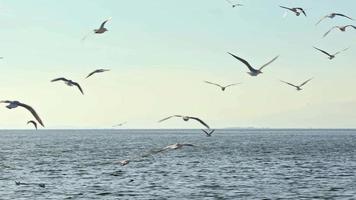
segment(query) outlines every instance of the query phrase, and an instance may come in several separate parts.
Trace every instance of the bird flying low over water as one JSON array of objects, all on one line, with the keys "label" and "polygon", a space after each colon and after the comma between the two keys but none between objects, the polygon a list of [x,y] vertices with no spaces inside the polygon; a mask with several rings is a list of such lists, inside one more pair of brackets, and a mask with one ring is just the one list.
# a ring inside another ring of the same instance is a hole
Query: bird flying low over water
[{"label": "bird flying low over water", "polygon": [[252,76],[256,76],[263,73],[262,70],[264,68],[276,60],[279,56],[277,56],[267,63],[263,65],[263,66],[258,69],[253,68],[247,61],[233,54],[228,52],[228,54],[229,54],[247,66],[250,71],[251,72],[246,72]]},{"label": "bird flying low over water", "polygon": [[37,131],[38,127],[37,129],[37,123],[35,121],[31,120],[27,122],[27,124],[31,124],[29,123],[33,124],[33,125]]},{"label": "bird flying low over water", "polygon": [[336,17],[337,16],[347,18],[354,21],[354,19],[346,15],[339,13],[333,13],[329,14],[321,18],[316,24],[317,25],[318,25],[324,20],[328,18],[332,19]]},{"label": "bird flying low over water", "polygon": [[348,27],[353,27],[351,28],[356,29],[356,26],[352,25],[348,25],[344,26],[335,26],[333,27],[322,36],[325,37],[331,32],[331,31],[335,29],[339,29],[341,32],[345,32],[346,31]]},{"label": "bird flying low over water", "polygon": [[242,83],[237,83],[231,84],[224,86],[222,86],[219,84],[207,81],[204,81],[205,83],[213,85],[220,87],[222,91],[225,91],[226,88],[240,84]]},{"label": "bird flying low over water", "polygon": [[120,123],[113,126],[111,127],[118,127],[122,126],[128,122],[122,122],[124,123]]},{"label": "bird flying low over water", "polygon": [[41,119],[34,109],[30,106],[26,104],[22,103],[18,101],[12,101],[6,100],[4,101],[0,101],[0,103],[6,103],[9,105],[5,106],[9,109],[13,109],[18,107],[22,107],[26,109],[31,112],[31,113],[35,118],[37,121],[38,122],[44,127],[44,125]]},{"label": "bird flying low over water", "polygon": [[331,60],[335,58],[335,56],[344,51],[347,51],[349,48],[344,49],[333,54],[331,54],[323,50],[316,47],[313,48],[327,55],[329,58]]},{"label": "bird flying low over water", "polygon": [[243,6],[243,4],[237,3],[235,3],[230,0],[226,0],[228,3],[232,5],[232,8]]},{"label": "bird flying low over water", "polygon": [[207,131],[203,129],[200,129],[207,135],[205,136],[210,137],[215,131],[215,129],[213,129],[209,131]]},{"label": "bird flying low over water", "polygon": [[88,74],[86,78],[88,78],[93,75],[97,73],[101,73],[106,72],[111,70],[108,69],[98,69],[94,71],[89,74]]},{"label": "bird flying low over water", "polygon": [[65,78],[58,78],[56,79],[51,80],[51,82],[64,81],[66,85],[71,86],[76,86],[84,96],[84,93],[81,87],[78,83],[71,80],[69,80]]},{"label": "bird flying low over water", "polygon": [[281,80],[281,82],[282,82],[296,88],[297,91],[301,91],[302,90],[302,86],[306,85],[307,83],[313,79],[314,78],[311,78],[307,80],[306,81],[299,85],[295,85],[291,83],[284,81]]},{"label": "bird flying low over water", "polygon": [[191,119],[197,121],[207,128],[208,129],[210,129],[209,125],[208,125],[203,121],[200,119],[196,117],[185,116],[181,115],[174,115],[167,117],[159,121],[159,123],[167,120],[174,117],[178,117],[183,119],[185,121],[189,121]]},{"label": "bird flying low over water", "polygon": [[295,13],[297,15],[295,16],[300,16],[301,13],[303,13],[306,17],[307,15],[303,8],[298,7],[294,8],[284,7],[285,6],[280,6],[281,8],[289,10]]}]

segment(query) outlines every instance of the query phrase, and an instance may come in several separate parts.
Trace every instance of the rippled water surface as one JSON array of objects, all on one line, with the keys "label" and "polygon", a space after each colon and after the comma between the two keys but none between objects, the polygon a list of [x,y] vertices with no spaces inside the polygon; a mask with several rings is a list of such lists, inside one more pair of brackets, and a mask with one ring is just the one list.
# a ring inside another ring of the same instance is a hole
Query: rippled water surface
[{"label": "rippled water surface", "polygon": [[[219,130],[211,137],[206,137],[197,130],[64,130],[44,131],[0,131],[0,199],[143,199],[310,199],[356,199],[356,130]],[[153,151],[174,143],[190,143],[197,146],[147,155]],[[125,159],[133,159],[127,166],[121,166],[116,162]],[[28,185],[16,185],[15,181],[31,184]],[[45,188],[38,187],[37,183],[45,183]]]}]

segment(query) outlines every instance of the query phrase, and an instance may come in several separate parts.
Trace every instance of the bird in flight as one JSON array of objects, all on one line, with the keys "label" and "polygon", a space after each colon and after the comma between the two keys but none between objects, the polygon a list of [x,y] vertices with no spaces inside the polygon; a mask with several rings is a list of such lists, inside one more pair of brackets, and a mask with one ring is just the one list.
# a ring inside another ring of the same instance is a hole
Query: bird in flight
[{"label": "bird in flight", "polygon": [[[108,31],[107,27],[106,29],[105,26],[105,25],[110,19],[111,21],[111,17],[109,18],[103,22],[102,23],[98,29],[95,29],[93,30],[94,34],[102,34]],[[88,34],[84,37],[83,37],[82,41],[83,41],[88,37],[91,32]]]},{"label": "bird in flight", "polygon": [[246,72],[252,76],[256,76],[263,73],[262,70],[264,68],[276,60],[279,56],[277,56],[267,63],[263,65],[263,66],[258,69],[253,68],[247,61],[233,54],[228,52],[228,54],[229,54],[238,60],[246,65],[250,71],[251,72]]},{"label": "bird in flight", "polygon": [[348,27],[352,27],[352,28],[356,29],[356,26],[352,25],[348,25],[344,26],[335,26],[333,27],[322,36],[325,37],[331,32],[331,31],[335,29],[339,29],[341,32],[345,32],[346,31]]},{"label": "bird in flight", "polygon": [[281,8],[286,9],[295,13],[297,15],[295,16],[300,16],[301,13],[303,13],[306,17],[307,15],[303,8],[298,7],[294,8],[284,7],[285,6],[280,6]]},{"label": "bird in flight", "polygon": [[203,120],[202,120],[196,117],[185,116],[181,115],[174,115],[167,117],[159,121],[159,123],[165,121],[174,117],[178,117],[183,119],[185,121],[189,121],[191,119],[196,121],[200,123],[208,129],[210,130],[209,124],[208,126]]},{"label": "bird in flight", "polygon": [[220,87],[222,91],[225,91],[226,88],[240,84],[242,83],[237,83],[231,84],[224,86],[222,86],[219,84],[207,81],[204,81],[205,83],[213,85]]},{"label": "bird in flight", "polygon": [[337,16],[347,18],[354,21],[354,19],[346,15],[339,13],[333,13],[329,14],[321,18],[316,24],[317,25],[318,25],[324,20],[328,18],[332,19],[336,17]]},{"label": "bird in flight", "polygon": [[331,60],[335,58],[335,56],[344,51],[347,51],[349,48],[344,49],[333,54],[331,54],[323,50],[316,47],[313,48],[327,55],[329,58]]},{"label": "bird in flight", "polygon": [[118,127],[122,126],[128,122],[122,122],[124,123],[120,123],[113,126],[114,127]]},{"label": "bird in flight", "polygon": [[210,137],[215,131],[215,129],[213,129],[209,131],[202,129],[201,130],[207,135],[205,136]]},{"label": "bird in flight", "polygon": [[26,123],[28,124],[33,124],[33,125],[37,131],[37,123],[35,121],[31,120]]},{"label": "bird in flight", "polygon": [[12,101],[6,100],[4,101],[0,101],[0,103],[6,103],[9,105],[5,106],[9,109],[13,109],[18,107],[22,107],[26,109],[34,116],[38,123],[39,122],[44,128],[44,125],[41,119],[34,109],[30,106],[26,104],[22,103],[18,101]]},{"label": "bird in flight", "polygon": [[51,80],[51,82],[64,81],[66,85],[71,86],[76,86],[84,96],[84,93],[81,87],[78,83],[71,80],[69,80],[65,78],[58,78],[56,79]]},{"label": "bird in flight", "polygon": [[86,78],[88,78],[93,75],[97,73],[101,73],[106,72],[111,70],[108,69],[98,69],[94,71],[89,74],[88,74]]},{"label": "bird in flight", "polygon": [[281,82],[282,82],[296,88],[297,91],[301,91],[303,86],[307,84],[307,83],[313,79],[314,78],[311,78],[307,80],[306,81],[299,85],[295,85],[291,83],[284,81],[281,80]]},{"label": "bird in flight", "polygon": [[232,8],[243,6],[243,4],[237,3],[235,3],[230,0],[226,0],[228,3],[232,5]]}]

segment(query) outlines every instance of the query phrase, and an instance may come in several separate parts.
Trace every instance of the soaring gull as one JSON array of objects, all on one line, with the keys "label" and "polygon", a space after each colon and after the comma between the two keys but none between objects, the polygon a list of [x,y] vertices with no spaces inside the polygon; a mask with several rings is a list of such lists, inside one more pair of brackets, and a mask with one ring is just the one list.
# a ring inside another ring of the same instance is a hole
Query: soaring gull
[{"label": "soaring gull", "polygon": [[344,49],[333,54],[331,54],[323,50],[316,47],[313,48],[327,55],[329,58],[331,60],[335,58],[335,56],[344,51],[347,51],[349,48]]},{"label": "soaring gull", "polygon": [[102,73],[107,71],[111,71],[108,69],[98,69],[94,71],[89,74],[88,74],[86,78],[88,78],[93,75],[97,73]]},{"label": "soaring gull", "polygon": [[159,121],[160,122],[162,122],[171,118],[176,117],[182,118],[185,121],[189,121],[191,119],[197,121],[207,128],[208,129],[210,129],[209,125],[208,125],[203,121],[200,119],[196,117],[185,116],[181,115],[174,115],[167,117]]},{"label": "soaring gull", "polygon": [[22,107],[28,110],[33,116],[37,121],[38,122],[44,127],[44,125],[41,119],[34,109],[30,106],[26,104],[22,103],[18,101],[12,101],[6,100],[4,101],[0,101],[0,103],[6,103],[9,105],[5,106],[9,109],[13,109],[18,107]]},{"label": "soaring gull", "polygon": [[302,90],[302,86],[303,86],[313,79],[314,78],[311,78],[307,80],[306,81],[299,85],[295,85],[291,83],[284,81],[281,80],[281,82],[282,82],[296,88],[297,91],[301,91]]},{"label": "soaring gull", "polygon": [[301,13],[303,13],[306,17],[307,15],[303,8],[298,7],[294,8],[284,7],[285,6],[280,6],[281,8],[289,10],[295,13],[297,15],[295,16],[300,16]]},{"label": "soaring gull", "polygon": [[[95,29],[93,30],[94,34],[102,34],[108,31],[109,30],[105,28],[105,24],[110,20],[111,20],[111,17],[109,18],[103,22],[102,23],[98,29]],[[84,37],[83,37],[82,41],[83,41],[88,37],[90,33],[89,34]]]},{"label": "soaring gull", "polygon": [[120,123],[113,126],[111,127],[118,127],[122,126],[128,122],[122,122],[124,123]]},{"label": "soaring gull", "polygon": [[205,81],[205,83],[213,85],[220,87],[222,91],[225,91],[226,88],[240,84],[242,83],[237,83],[231,84],[224,86],[223,86],[219,84],[207,81]]},{"label": "soaring gull", "polygon": [[37,131],[38,127],[37,129],[37,123],[35,121],[31,120],[26,123],[28,124],[33,124],[33,125]]},{"label": "soaring gull", "polygon": [[332,19],[336,17],[337,16],[347,18],[354,21],[354,19],[346,15],[339,13],[333,13],[329,14],[321,18],[316,24],[317,25],[319,24],[324,20],[328,18]]},{"label": "soaring gull", "polygon": [[356,26],[352,25],[348,25],[344,26],[335,26],[333,27],[322,36],[325,37],[331,32],[331,31],[335,29],[339,29],[341,32],[345,32],[346,31],[348,27],[353,27],[351,28],[356,29]]},{"label": "soaring gull", "polygon": [[81,87],[78,83],[71,80],[69,80],[65,78],[61,77],[63,78],[59,78],[51,80],[51,82],[62,81],[64,81],[66,85],[71,86],[76,86],[84,96],[84,93]]},{"label": "soaring gull", "polygon": [[251,72],[246,72],[252,76],[256,76],[263,73],[262,70],[264,68],[276,60],[279,56],[277,56],[267,63],[263,65],[263,66],[258,69],[253,68],[247,61],[233,54],[228,52],[228,54],[229,54],[247,66],[250,71]]}]

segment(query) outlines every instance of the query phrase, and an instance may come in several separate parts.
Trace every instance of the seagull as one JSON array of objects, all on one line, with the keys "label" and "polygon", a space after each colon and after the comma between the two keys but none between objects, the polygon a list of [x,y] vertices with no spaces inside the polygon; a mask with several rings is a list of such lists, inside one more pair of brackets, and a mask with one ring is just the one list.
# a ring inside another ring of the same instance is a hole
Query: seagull
[{"label": "seagull", "polygon": [[228,3],[232,5],[232,8],[243,6],[243,4],[237,3],[233,3],[232,1],[228,0],[226,0]]},{"label": "seagull", "polygon": [[194,120],[198,121],[200,123],[208,129],[210,129],[210,128],[205,122],[200,119],[196,117],[185,116],[181,115],[173,115],[171,116],[170,116],[159,121],[159,123],[174,117],[179,117],[183,119],[185,121],[187,121],[191,119]]},{"label": "seagull", "polygon": [[306,17],[307,15],[303,8],[295,7],[297,8],[290,8],[282,6],[280,6],[281,8],[289,10],[295,13],[297,15],[295,16],[300,16],[301,13],[303,13]]},{"label": "seagull", "polygon": [[276,60],[279,56],[277,56],[267,63],[263,65],[263,66],[258,69],[253,68],[247,61],[241,58],[240,58],[233,54],[228,52],[228,54],[229,54],[243,63],[247,66],[250,71],[251,72],[246,72],[252,76],[256,76],[263,73],[261,70],[265,67],[267,66]]},{"label": "seagull", "polygon": [[338,16],[342,17],[347,18],[354,21],[354,19],[350,17],[349,17],[346,15],[339,13],[333,13],[329,14],[321,18],[316,24],[317,25],[319,24],[324,20],[328,18],[332,19],[336,17],[337,16]]},{"label": "seagull", "polygon": [[196,145],[190,144],[186,144],[182,143],[184,144],[176,143],[175,144],[169,145],[163,148],[162,150],[174,149],[173,150],[179,149],[185,146],[192,146],[192,147]]},{"label": "seagull", "polygon": [[242,83],[237,83],[231,84],[224,86],[219,85],[219,84],[207,81],[205,81],[205,83],[213,85],[220,87],[222,91],[225,91],[226,88],[240,84]]},{"label": "seagull", "polygon": [[123,166],[124,166],[128,164],[129,164],[130,160],[126,159],[127,160],[123,160],[119,161],[119,164]]},{"label": "seagull", "polygon": [[122,126],[128,122],[122,122],[124,123],[117,124],[112,127],[117,127]]},{"label": "seagull", "polygon": [[31,113],[35,118],[37,121],[38,122],[44,127],[44,125],[38,114],[36,112],[31,106],[25,104],[18,101],[12,101],[7,100],[3,101],[0,101],[0,103],[6,103],[10,105],[5,106],[9,109],[11,109],[19,107],[19,106],[24,108],[31,112]]},{"label": "seagull", "polygon": [[352,27],[352,28],[356,29],[356,26],[352,25],[348,25],[344,26],[335,26],[333,27],[322,36],[325,37],[331,32],[331,31],[335,29],[339,29],[341,32],[345,32],[346,31],[348,27]]},{"label": "seagull", "polygon": [[83,95],[84,95],[84,93],[81,87],[78,83],[71,80],[69,80],[65,78],[59,78],[51,80],[51,82],[62,81],[64,81],[66,85],[70,86],[74,86],[78,87],[78,88]]},{"label": "seagull", "polygon": [[207,131],[203,129],[200,129],[208,136],[206,137],[210,137],[215,131],[215,129],[210,130],[210,132]]},{"label": "seagull", "polygon": [[86,78],[88,78],[94,74],[97,73],[104,73],[102,72],[111,71],[108,69],[98,69],[94,71],[89,74]]},{"label": "seagull", "polygon": [[328,55],[330,60],[331,60],[335,58],[335,56],[344,51],[346,51],[350,48],[347,48],[343,50],[337,52],[333,54],[331,54],[323,50],[316,47],[313,48],[327,55],[327,57]]},{"label": "seagull", "polygon": [[[110,20],[111,20],[111,17],[109,18],[103,22],[102,22],[101,26],[97,29],[95,29],[93,30],[94,34],[102,34],[108,31],[109,30],[104,27],[106,23]],[[91,32],[89,34],[84,37],[83,37],[82,41],[83,41],[88,37]]]},{"label": "seagull", "polygon": [[282,81],[282,80],[280,81],[291,86],[295,87],[297,91],[301,91],[302,90],[302,86],[303,86],[313,79],[314,78],[311,78],[309,79],[298,86],[290,83],[288,82]]},{"label": "seagull", "polygon": [[27,122],[27,124],[31,124],[29,123],[33,124],[33,125],[37,131],[37,123],[35,121],[31,120]]}]

